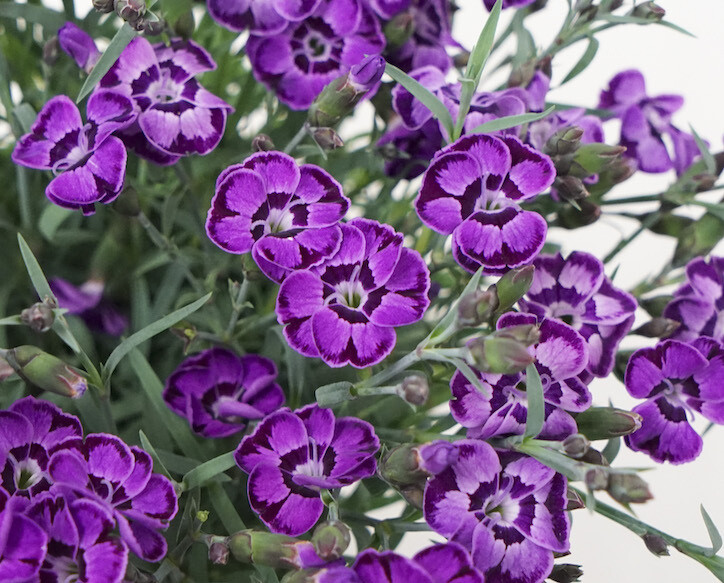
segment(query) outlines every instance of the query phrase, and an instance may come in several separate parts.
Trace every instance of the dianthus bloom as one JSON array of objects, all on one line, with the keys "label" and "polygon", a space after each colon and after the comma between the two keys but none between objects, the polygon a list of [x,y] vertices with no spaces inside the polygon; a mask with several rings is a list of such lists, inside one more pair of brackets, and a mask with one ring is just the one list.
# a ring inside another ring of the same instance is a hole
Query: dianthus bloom
[{"label": "dianthus bloom", "polygon": [[83,124],[79,110],[68,96],[57,96],[48,101],[39,113],[29,132],[19,139],[12,154],[12,159],[15,163],[32,168],[52,171],[56,175],[45,190],[46,196],[54,203],[62,207],[82,210],[84,214],[93,214],[95,203],[109,203],[119,195],[124,183],[127,154],[123,143],[112,133],[132,123],[135,115],[132,101],[125,96],[109,91],[97,91],[89,98],[86,108],[88,123]]},{"label": "dianthus bloom", "polygon": [[231,351],[220,347],[215,347],[196,354],[184,360],[168,378],[163,394],[164,400],[171,410],[188,420],[194,432],[208,438],[226,437],[245,429],[248,420],[260,419],[279,408],[284,403],[284,393],[276,382],[277,370],[272,360],[256,355],[250,354],[240,357]]},{"label": "dianthus bloom", "polygon": [[48,537],[45,531],[32,520],[25,515],[18,498],[10,497],[4,489],[0,487],[0,581],[32,581],[36,579],[46,554],[48,541]]},{"label": "dianthus bloom", "polygon": [[455,443],[460,452],[457,460],[429,481],[425,489],[424,502],[425,519],[436,532],[471,551],[473,565],[482,572],[486,583],[508,583],[512,581],[531,583],[541,583],[553,568],[553,552],[566,552],[570,546],[568,540],[570,525],[566,510],[566,478],[532,458],[517,453],[497,452],[486,442],[474,440],[462,440]]},{"label": "dianthus bloom", "polygon": [[58,38],[59,44],[62,50],[74,59],[77,65],[88,73],[92,70],[102,53],[97,49],[92,37],[72,22],[68,22],[58,30]]},{"label": "dianthus bloom", "polygon": [[370,423],[351,417],[336,418],[331,410],[319,408],[315,403],[293,412],[288,409],[283,409],[267,416],[257,427],[253,433],[243,439],[233,455],[237,464],[248,475],[248,494],[250,505],[272,532],[296,536],[312,528],[323,512],[324,505],[320,497],[320,490],[339,488],[374,475],[376,468],[375,454],[379,448],[379,441]]},{"label": "dianthus bloom", "polygon": [[272,35],[250,34],[246,47],[255,78],[275,93],[280,100],[291,108],[299,110],[307,109],[326,85],[362,61],[365,56],[380,54],[386,43],[378,22],[370,9],[360,0],[322,0],[308,16],[298,21],[290,21],[284,29]]},{"label": "dianthus bloom", "polygon": [[103,281],[99,279],[90,279],[78,287],[61,278],[54,278],[49,280],[49,284],[58,302],[59,307],[68,310],[69,314],[76,315],[82,319],[91,330],[102,332],[114,336],[120,336],[128,326],[128,320],[103,294],[105,286]]},{"label": "dianthus bloom", "polygon": [[[576,423],[568,412],[581,412],[590,406],[592,398],[586,386],[577,376],[585,370],[588,359],[588,351],[584,338],[567,324],[551,319],[543,319],[540,325],[540,340],[530,349],[536,360],[536,367],[540,376],[545,404],[545,419],[539,438],[544,439],[561,440],[577,431]],[[474,369],[488,393],[482,393],[457,370],[449,384],[454,398],[450,403],[451,412],[456,421],[468,428],[467,437],[485,440],[495,436],[520,435],[524,434],[528,411],[526,387],[527,377],[525,372],[506,375],[479,372]],[[536,317],[529,314],[507,313],[500,318],[497,325],[499,329],[517,325],[536,324]]]},{"label": "dianthus bloom", "polygon": [[173,164],[182,156],[194,154],[207,154],[215,148],[223,135],[227,114],[234,110],[231,106],[202,87],[193,76],[215,69],[216,65],[208,53],[193,41],[173,41],[170,46],[160,44],[153,47],[145,38],[137,37],[131,41],[101,81],[98,87],[110,89],[132,98],[138,112],[137,123],[122,134],[125,144],[139,155],[159,164]]},{"label": "dianthus bloom", "polygon": [[337,253],[316,267],[293,273],[284,280],[279,291],[276,308],[279,323],[285,325],[284,334],[291,346],[303,355],[322,358],[329,366],[338,367],[348,364],[362,368],[378,363],[392,351],[396,340],[395,327],[413,323],[421,319],[429,303],[427,294],[430,284],[429,270],[418,252],[403,247],[403,236],[387,225],[361,218],[341,225],[342,243]]},{"label": "dianthus bloom", "polygon": [[702,337],[690,344],[674,340],[666,340],[658,343],[655,347],[639,349],[630,358],[625,374],[625,384],[627,391],[634,397],[647,400],[632,409],[642,417],[642,427],[624,438],[626,443],[632,450],[645,452],[657,462],[670,461],[673,465],[691,461],[699,455],[703,444],[702,439],[690,425],[688,417],[696,411],[713,423],[724,424],[724,385],[721,381],[724,374],[724,350],[719,342],[707,337]]},{"label": "dianthus bloom", "polygon": [[550,159],[511,136],[495,136],[474,134],[464,136],[438,152],[424,175],[419,194],[415,201],[416,210],[423,223],[441,234],[452,234],[453,257],[461,266],[474,273],[481,265],[487,274],[501,274],[512,268],[531,263],[542,248],[547,231],[546,220],[535,212],[522,210],[519,203],[533,198],[551,185],[555,177],[555,169]]},{"label": "dianthus bloom", "polygon": [[248,29],[251,34],[263,36],[280,33],[285,29],[290,21],[298,22],[310,16],[322,0],[303,0],[299,2],[288,0],[273,0],[269,2],[265,0],[207,0],[208,11],[216,22],[233,31],[240,32]]},{"label": "dianthus bloom", "polygon": [[343,195],[341,185],[322,168],[309,164],[298,166],[292,157],[280,152],[260,152],[249,157],[241,164],[230,166],[217,178],[216,189],[206,221],[206,232],[213,242],[227,252],[240,254],[250,252],[262,271],[274,281],[279,282],[291,271],[315,266],[338,250],[341,243],[341,232],[336,225],[349,208],[350,201]]},{"label": "dianthus bloom", "polygon": [[707,336],[712,337],[720,341],[724,341],[724,258],[712,256],[708,261],[701,257],[693,259],[686,267],[687,282],[675,292],[674,298],[666,307],[662,315],[667,318],[677,321],[681,324],[670,337],[675,339],[690,342],[701,336]]},{"label": "dianthus bloom", "polygon": [[535,271],[532,284],[525,298],[520,301],[521,309],[540,317],[564,319],[587,340],[589,359],[587,370],[595,376],[606,377],[614,367],[615,353],[620,342],[632,326],[637,305],[635,298],[626,292],[615,287],[605,275],[602,262],[593,255],[582,252],[573,252],[565,260],[561,254],[541,256],[534,261]]}]

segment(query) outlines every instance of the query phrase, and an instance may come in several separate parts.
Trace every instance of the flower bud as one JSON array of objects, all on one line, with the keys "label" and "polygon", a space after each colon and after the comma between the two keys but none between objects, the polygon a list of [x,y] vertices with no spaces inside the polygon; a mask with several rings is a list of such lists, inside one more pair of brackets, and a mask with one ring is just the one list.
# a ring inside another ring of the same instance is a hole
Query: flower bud
[{"label": "flower bud", "polygon": [[573,583],[579,581],[583,574],[583,572],[580,565],[570,564],[556,564],[547,578],[558,583]]},{"label": "flower bud", "polygon": [[408,503],[412,506],[419,509],[423,509],[424,491],[424,485],[415,484],[411,485],[405,486],[399,488],[399,492]]},{"label": "flower bud", "polygon": [[471,357],[477,368],[484,372],[490,372],[502,374],[512,374],[522,371],[530,364],[536,361],[528,348],[539,341],[540,335],[539,326],[528,324],[503,328],[488,336],[475,338],[469,341],[467,345]]},{"label": "flower bud", "polygon": [[426,376],[415,374],[404,378],[397,391],[399,397],[411,404],[416,406],[420,406],[425,404],[429,396],[429,386]]},{"label": "flower bud", "polygon": [[342,147],[344,144],[338,134],[332,129],[328,127],[320,127],[312,130],[312,137],[323,150],[333,150]]},{"label": "flower bud", "polygon": [[577,150],[573,159],[574,163],[571,167],[569,173],[579,178],[585,178],[593,174],[599,173],[612,165],[616,159],[620,157],[622,153],[626,151],[626,148],[622,146],[615,146],[599,143],[590,143],[580,146]]},{"label": "flower bud", "polygon": [[384,26],[384,32],[387,42],[387,48],[391,51],[400,47],[407,42],[415,30],[415,17],[412,11],[407,10],[396,15]]},{"label": "flower bud", "polygon": [[419,467],[427,473],[431,475],[435,475],[440,473],[446,469],[457,460],[459,453],[459,449],[452,443],[442,440],[437,440],[432,442],[418,446],[417,449],[419,456]]},{"label": "flower bud", "polygon": [[601,452],[591,447],[582,457],[581,455],[580,461],[590,464],[604,466],[608,466],[609,464],[607,460]]},{"label": "flower bud", "polygon": [[611,497],[622,504],[643,503],[653,498],[647,483],[636,474],[630,474],[612,473],[609,477],[609,482],[607,491]]},{"label": "flower bud", "polygon": [[669,556],[668,545],[666,541],[659,535],[647,533],[642,536],[642,539],[648,550],[658,557],[665,556]]},{"label": "flower bud", "polygon": [[339,559],[348,547],[351,541],[351,534],[349,529],[344,523],[335,520],[321,523],[315,530],[312,536],[312,543],[317,554],[323,561],[333,561]]},{"label": "flower bud", "polygon": [[570,457],[576,459],[581,458],[587,452],[590,447],[590,442],[583,434],[574,434],[567,437],[562,443],[565,453]]},{"label": "flower bud", "polygon": [[27,382],[41,389],[61,395],[73,398],[81,398],[87,389],[87,383],[85,378],[58,358],[45,352],[34,346],[24,345],[9,351],[6,358],[17,374]]},{"label": "flower bud", "polygon": [[308,541],[302,541],[286,535],[248,530],[244,530],[236,533],[227,539],[230,552],[237,561],[268,566],[274,568],[288,568],[302,569],[324,565],[325,561],[318,556],[312,543]]},{"label": "flower bud", "polygon": [[599,206],[587,199],[576,201],[578,208],[576,208],[572,205],[565,205],[558,210],[557,224],[562,227],[568,229],[573,229],[589,225],[597,221],[601,214],[601,210]]},{"label": "flower bud", "polygon": [[566,510],[569,511],[585,508],[586,506],[585,502],[582,498],[578,493],[578,492],[570,488],[567,488],[567,505]]},{"label": "flower bud", "polygon": [[386,481],[394,485],[407,485],[425,481],[427,477],[426,473],[420,468],[420,457],[417,447],[412,444],[404,444],[390,450],[383,458],[379,465],[378,470],[379,475]]},{"label": "flower bud", "polygon": [[58,30],[58,41],[61,49],[72,58],[73,58],[77,65],[87,73],[90,73],[100,57],[101,53],[97,48],[92,37],[73,23],[68,22]]},{"label": "flower bud", "polygon": [[477,290],[462,297],[458,305],[458,324],[462,327],[467,327],[476,326],[488,321],[499,305],[498,296],[495,286],[491,286],[485,291]]},{"label": "flower bud", "polygon": [[581,179],[570,175],[564,175],[555,177],[553,185],[559,198],[569,202],[582,200],[591,196]]},{"label": "flower bud", "polygon": [[52,308],[47,302],[39,302],[34,304],[30,307],[23,310],[20,315],[21,321],[35,331],[43,333],[49,330],[54,322],[55,316]]},{"label": "flower bud", "polygon": [[56,63],[58,55],[58,50],[60,46],[58,36],[54,36],[49,39],[46,42],[43,46],[42,59],[45,64],[49,66],[53,66]]},{"label": "flower bud", "polygon": [[160,19],[142,18],[136,21],[135,28],[149,36],[157,36],[163,33],[166,28],[166,22]]},{"label": "flower bud", "polygon": [[544,152],[551,156],[569,155],[576,151],[580,145],[581,139],[585,131],[580,128],[576,126],[562,129],[554,134],[548,141],[545,147]]},{"label": "flower bud", "polygon": [[275,150],[275,146],[272,140],[268,135],[264,134],[259,134],[253,138],[252,143],[252,150],[255,152],[270,151]]},{"label": "flower bud", "polygon": [[138,21],[139,21],[146,11],[146,5],[145,0],[114,0],[114,11],[123,19],[132,25]]},{"label": "flower bud", "polygon": [[111,13],[114,9],[114,0],[92,0],[92,4],[96,11],[103,13]]},{"label": "flower bud", "polygon": [[385,62],[384,58],[378,55],[371,55],[366,57],[358,64],[351,67],[349,74],[348,83],[359,93],[365,93],[371,90],[380,82],[385,70]]},{"label": "flower bud", "polygon": [[672,334],[680,327],[681,323],[677,321],[662,317],[660,318],[654,318],[633,331],[631,333],[652,338],[667,338]]},{"label": "flower bud", "polygon": [[208,553],[209,562],[219,565],[224,565],[228,563],[229,555],[230,553],[228,545],[224,542],[214,542],[209,546]]},{"label": "flower bud", "polygon": [[602,468],[595,468],[587,471],[585,475],[584,481],[588,489],[593,490],[593,491],[606,489],[608,483],[609,471]]},{"label": "flower bud", "polygon": [[495,285],[495,289],[497,293],[498,305],[496,309],[499,312],[505,312],[527,293],[532,283],[535,270],[534,265],[529,265],[518,268],[512,269],[502,276]]},{"label": "flower bud", "polygon": [[630,13],[633,16],[651,21],[660,21],[664,18],[666,11],[655,3],[650,1],[635,6]]},{"label": "flower bud", "polygon": [[592,407],[576,416],[576,421],[579,433],[583,434],[590,440],[608,439],[627,435],[641,428],[641,416],[636,413],[611,407]]}]

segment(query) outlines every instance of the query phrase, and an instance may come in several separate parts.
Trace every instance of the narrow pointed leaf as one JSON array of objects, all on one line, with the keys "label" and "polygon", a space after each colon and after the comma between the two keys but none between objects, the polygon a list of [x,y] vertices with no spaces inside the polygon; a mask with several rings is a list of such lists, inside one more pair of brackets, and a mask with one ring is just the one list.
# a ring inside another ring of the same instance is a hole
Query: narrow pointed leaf
[{"label": "narrow pointed leaf", "polygon": [[139,438],[142,448],[151,455],[153,462],[153,469],[157,472],[161,473],[173,481],[173,479],[168,470],[160,458],[157,452],[144,432],[140,429],[139,434]]},{"label": "narrow pointed leaf", "polygon": [[600,44],[596,37],[591,36],[587,47],[580,59],[561,82],[562,85],[568,82],[577,76],[587,68],[594,58],[598,50]]},{"label": "narrow pointed leaf", "polygon": [[471,278],[461,294],[451,306],[445,315],[433,329],[425,340],[419,345],[424,347],[430,343],[436,336],[439,336],[446,330],[455,323],[458,315],[458,308],[461,298],[473,292],[478,287],[482,274],[482,266]]},{"label": "narrow pointed leaf", "polygon": [[126,23],[118,31],[111,41],[107,48],[101,56],[91,72],[86,79],[76,99],[76,103],[80,103],[86,96],[90,94],[95,87],[102,78],[110,69],[122,52],[130,42],[138,33]]},{"label": "narrow pointed leaf", "polygon": [[607,444],[601,452],[604,458],[611,464],[619,453],[621,445],[621,441],[620,437],[615,437],[608,440]]},{"label": "narrow pointed leaf", "polygon": [[543,112],[535,113],[530,113],[508,116],[486,122],[474,128],[470,133],[490,133],[507,129],[520,125],[537,121],[546,117],[555,110],[555,106],[551,106]]},{"label": "narrow pointed leaf", "polygon": [[713,521],[703,506],[701,504],[700,510],[712,544],[711,554],[708,556],[715,556],[722,547],[723,542],[722,537]]},{"label": "narrow pointed leaf", "polygon": [[0,18],[7,18],[12,19],[21,18],[25,19],[28,23],[38,24],[55,33],[67,20],[64,14],[45,7],[29,4],[21,4],[13,2],[4,2],[0,4]]},{"label": "narrow pointed leaf", "polygon": [[184,475],[182,482],[184,491],[186,491],[201,486],[218,475],[237,465],[234,459],[233,452],[227,452],[198,466]]},{"label": "narrow pointed leaf", "polygon": [[471,52],[466,71],[466,77],[473,80],[476,88],[478,86],[484,67],[492,48],[496,30],[502,7],[502,0],[497,0],[489,15],[476,43]]},{"label": "narrow pointed leaf", "polygon": [[544,421],[544,405],[543,390],[541,380],[535,364],[531,363],[526,369],[527,416],[524,437],[536,437],[542,429]]},{"label": "narrow pointed leaf", "polygon": [[709,174],[716,175],[716,163],[714,158],[706,144],[692,126],[690,125],[691,131],[701,155],[707,171]]}]

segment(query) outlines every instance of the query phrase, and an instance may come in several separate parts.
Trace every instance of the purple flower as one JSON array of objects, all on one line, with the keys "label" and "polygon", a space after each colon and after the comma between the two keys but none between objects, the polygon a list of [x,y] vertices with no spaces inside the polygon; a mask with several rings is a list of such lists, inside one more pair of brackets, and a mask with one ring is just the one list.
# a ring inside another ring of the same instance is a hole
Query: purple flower
[{"label": "purple flower", "polygon": [[279,323],[285,325],[284,334],[291,346],[305,356],[319,357],[330,366],[339,367],[349,364],[362,369],[379,362],[391,352],[396,340],[395,327],[410,324],[420,320],[429,304],[427,293],[430,285],[429,271],[419,253],[403,247],[403,235],[386,225],[360,217],[340,226],[343,237],[339,250],[321,264],[307,270],[294,272],[282,282],[277,299],[276,310]]},{"label": "purple flower", "polygon": [[39,581],[57,582],[74,581],[86,583],[120,583],[124,577],[128,560],[128,549],[124,543],[116,537],[110,535],[115,525],[112,514],[101,504],[85,498],[81,498],[70,502],[60,495],[45,493],[36,498],[26,512],[26,516],[31,519],[48,534],[48,551],[40,570]]},{"label": "purple flower", "polygon": [[12,159],[15,163],[32,168],[52,171],[56,175],[45,190],[46,195],[54,204],[71,209],[82,209],[84,214],[93,214],[95,203],[109,203],[119,195],[124,182],[127,154],[122,142],[111,134],[132,122],[134,115],[133,104],[127,97],[108,91],[96,91],[89,99],[86,107],[88,122],[84,125],[76,105],[66,96],[57,96],[48,101],[38,115],[29,132],[19,139],[12,154]]},{"label": "purple flower", "polygon": [[428,482],[424,493],[424,512],[426,521],[438,533],[471,551],[474,566],[483,573],[486,583],[507,583],[512,582],[539,583],[549,574],[553,566],[553,552],[567,552],[569,545],[568,539],[570,526],[565,510],[567,482],[565,477],[535,460],[519,454],[507,452],[498,453],[486,442],[475,440],[462,440],[455,443],[460,451],[457,461]]},{"label": "purple flower", "polygon": [[166,477],[152,473],[153,462],[149,454],[137,447],[129,447],[117,436],[105,434],[88,434],[84,440],[80,437],[67,439],[54,448],[54,452],[48,465],[48,472],[54,483],[54,491],[60,492],[70,501],[80,498],[89,498],[105,507],[116,521],[121,538],[131,551],[144,560],[154,562],[161,560],[167,552],[166,539],[157,531],[167,528],[178,509],[177,496],[171,483]]},{"label": "purple flower", "polygon": [[[581,412],[590,406],[592,398],[586,386],[577,376],[585,369],[588,358],[588,352],[585,340],[569,326],[556,320],[543,319],[540,325],[540,340],[531,350],[536,359],[536,367],[540,376],[545,404],[545,421],[539,437],[543,439],[560,440],[578,431],[576,424],[569,412]],[[524,434],[527,417],[527,377],[525,372],[508,375],[482,373],[473,368],[487,392],[483,394],[458,371],[453,375],[450,385],[454,399],[450,401],[451,412],[456,421],[468,428],[467,437],[477,439],[487,439],[498,436],[520,435]],[[499,318],[497,325],[499,329],[522,324],[536,324],[536,319],[533,315],[508,313]]]},{"label": "purple flower", "polygon": [[248,474],[248,493],[250,505],[272,532],[296,536],[309,530],[321,516],[324,506],[320,498],[320,490],[344,487],[374,474],[376,469],[375,454],[379,448],[379,442],[370,423],[351,417],[336,418],[330,409],[322,409],[313,404],[293,412],[286,408],[267,416],[257,427],[253,433],[243,439],[234,454],[237,465]]},{"label": "purple flower", "polygon": [[687,282],[676,291],[674,299],[664,309],[663,316],[679,322],[680,326],[671,336],[671,338],[688,342],[694,341],[701,336],[708,336],[720,341],[724,340],[724,258],[712,256],[708,261],[701,257],[693,259],[686,267]]},{"label": "purple flower", "polygon": [[[692,145],[694,138],[680,131],[671,124],[672,115],[683,106],[684,100],[680,95],[662,95],[650,98],[646,93],[644,77],[638,70],[632,69],[621,72],[612,78],[607,89],[602,91],[598,107],[611,110],[621,121],[621,144],[627,148],[624,155],[637,161],[639,169],[645,172],[656,173],[665,172],[675,167],[680,174],[688,167],[696,154]],[[675,141],[674,156],[670,154],[663,139],[667,134]]]},{"label": "purple flower", "polygon": [[221,173],[217,180],[216,189],[206,221],[206,230],[210,239],[225,251],[238,254],[250,252],[261,269],[272,280],[280,283],[291,270],[305,269],[316,265],[337,251],[341,243],[341,232],[336,225],[349,208],[350,201],[343,195],[341,185],[323,169],[311,164],[298,166],[292,157],[280,152],[260,152],[249,157],[241,164],[231,166]]},{"label": "purple flower", "polygon": [[424,175],[420,191],[415,201],[415,207],[422,222],[439,233],[452,235],[453,256],[460,265],[472,272],[483,266],[487,274],[501,274],[509,269],[531,263],[544,244],[547,228],[546,221],[537,213],[521,210],[519,203],[533,198],[551,185],[555,176],[555,169],[550,159],[511,136],[495,136],[474,134],[460,138],[439,152]]},{"label": "purple flower", "polygon": [[79,67],[85,70],[89,74],[100,57],[101,53],[97,48],[92,37],[72,22],[68,22],[58,30],[58,38],[61,49],[72,58],[73,58]]},{"label": "purple flower", "polygon": [[53,450],[65,440],[82,437],[82,427],[77,417],[66,414],[52,403],[27,397],[15,402],[8,410],[0,411],[0,475],[2,488],[15,497],[33,498],[37,494],[48,490],[52,482],[47,472],[49,460]]},{"label": "purple flower", "polygon": [[519,304],[522,310],[540,317],[564,319],[587,340],[589,359],[587,370],[595,376],[605,377],[613,370],[615,353],[619,343],[632,327],[637,303],[633,296],[615,287],[605,275],[602,262],[592,255],[584,252],[573,252],[564,260],[561,254],[540,256],[534,263],[535,271],[532,284],[526,296]]},{"label": "purple flower", "polygon": [[443,143],[443,138],[437,121],[433,119],[429,120],[420,128],[412,130],[406,127],[398,118],[395,123],[389,125],[386,131],[378,141],[377,146],[382,149],[385,160],[385,174],[391,177],[400,177],[411,180],[423,173],[432,159]]},{"label": "purple flower", "polygon": [[48,281],[52,291],[58,301],[59,307],[68,310],[68,313],[79,316],[91,330],[105,333],[114,336],[120,336],[128,326],[128,319],[122,315],[112,302],[102,296],[105,285],[103,281],[98,279],[90,279],[78,287],[61,278],[53,278]]},{"label": "purple flower", "polygon": [[248,420],[257,420],[278,409],[284,403],[284,393],[276,382],[277,370],[272,360],[251,354],[240,357],[231,351],[223,348],[215,347],[189,357],[168,377],[163,394],[164,401],[172,411],[188,420],[195,433],[210,438],[226,437],[245,429]]},{"label": "purple flower", "polygon": [[223,26],[233,31],[240,32],[248,29],[251,34],[263,36],[281,33],[287,26],[290,20],[296,22],[305,19],[311,15],[322,0],[304,0],[297,2],[290,0],[274,0],[270,2],[266,0],[207,0],[208,10],[213,19]]},{"label": "purple flower", "polygon": [[131,41],[99,84],[100,88],[108,88],[132,98],[138,112],[137,122],[122,134],[125,144],[139,155],[160,164],[173,164],[182,156],[193,154],[205,155],[215,148],[223,135],[227,114],[234,110],[227,103],[202,87],[193,76],[215,69],[216,65],[208,53],[193,41],[173,41],[170,46],[160,44],[153,47],[145,38],[137,37]]},{"label": "purple flower", "polygon": [[318,2],[314,11],[302,20],[289,22],[286,28],[278,33],[266,36],[250,35],[246,46],[255,78],[276,94],[280,101],[297,110],[307,109],[326,85],[350,70],[352,66],[361,62],[365,56],[380,54],[386,43],[377,20],[371,11],[359,0],[323,0]]},{"label": "purple flower", "polygon": [[655,347],[639,349],[630,358],[625,374],[625,387],[633,397],[647,400],[632,409],[642,417],[642,427],[625,438],[626,443],[632,450],[645,452],[657,462],[670,461],[673,465],[693,461],[702,450],[702,439],[689,424],[688,416],[698,412],[713,423],[724,424],[724,385],[720,382],[724,371],[724,351],[720,343],[710,338],[702,337],[690,344],[674,340],[666,340],[658,343]]},{"label": "purple flower", "polygon": [[4,489],[0,488],[0,581],[9,582],[32,581],[36,579],[46,554],[48,541],[48,536],[42,528],[25,515],[18,498],[10,497]]}]

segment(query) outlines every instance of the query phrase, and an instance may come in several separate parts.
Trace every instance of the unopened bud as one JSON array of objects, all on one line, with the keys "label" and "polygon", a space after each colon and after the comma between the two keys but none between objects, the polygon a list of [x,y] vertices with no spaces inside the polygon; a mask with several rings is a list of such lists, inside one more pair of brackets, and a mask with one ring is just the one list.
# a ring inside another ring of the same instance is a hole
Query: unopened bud
[{"label": "unopened bud", "polygon": [[140,19],[146,13],[146,5],[145,0],[115,0],[114,5],[114,9],[118,16],[132,25]]},{"label": "unopened bud", "polygon": [[661,317],[659,318],[654,318],[633,331],[632,334],[653,338],[667,338],[677,330],[681,326],[680,322],[666,318]]},{"label": "unopened bud", "polygon": [[579,581],[583,574],[583,572],[580,565],[570,564],[559,564],[554,566],[548,578],[549,579],[558,583],[573,583]]},{"label": "unopened bud", "polygon": [[64,396],[74,398],[81,398],[87,389],[87,383],[85,378],[61,360],[54,356],[45,352],[34,346],[25,345],[13,349],[8,352],[6,359],[20,377],[41,389]]},{"label": "unopened bud", "polygon": [[611,407],[592,407],[576,415],[576,423],[578,427],[578,431],[592,441],[628,435],[641,427],[642,417],[636,413]]},{"label": "unopened bud", "polygon": [[522,343],[528,346],[532,346],[538,343],[540,339],[540,329],[538,325],[534,324],[518,324],[520,325],[507,326],[496,331],[493,335],[495,337],[512,339]]},{"label": "unopened bud", "polygon": [[348,83],[359,93],[365,93],[374,88],[380,82],[385,70],[385,62],[384,58],[378,55],[371,55],[366,57],[358,64],[351,67],[349,74]]},{"label": "unopened bud", "polygon": [[634,7],[631,12],[631,15],[651,21],[661,21],[665,17],[666,11],[655,3],[650,1],[649,2],[645,2]]},{"label": "unopened bud", "polygon": [[484,291],[480,290],[475,291],[462,297],[458,305],[458,324],[463,327],[467,327],[476,326],[488,321],[499,305],[498,296],[495,286],[491,286],[488,290]]},{"label": "unopened bud", "polygon": [[668,545],[666,541],[659,535],[647,533],[642,536],[642,539],[648,550],[655,555],[659,557],[664,556],[669,556]]},{"label": "unopened bud", "polygon": [[423,509],[424,491],[424,485],[416,484],[399,487],[399,492],[408,503],[412,506],[419,509]]},{"label": "unopened bud", "polygon": [[418,406],[424,405],[429,396],[429,386],[426,376],[416,374],[405,377],[398,388],[398,396],[407,402],[413,405]]},{"label": "unopened bud", "polygon": [[566,510],[569,511],[585,508],[586,506],[585,502],[578,492],[567,487],[567,503]]},{"label": "unopened bud", "polygon": [[351,540],[351,534],[349,528],[343,523],[339,521],[328,521],[320,524],[315,530],[312,536],[312,541],[315,550],[318,556],[325,561],[333,561],[340,558],[348,547]]},{"label": "unopened bud", "polygon": [[622,504],[639,503],[644,503],[653,498],[647,483],[637,475],[631,474],[612,473],[609,478],[609,482],[607,491],[611,497]]},{"label": "unopened bud", "polygon": [[584,435],[578,434],[574,434],[567,437],[562,443],[565,453],[570,457],[576,459],[581,458],[587,452],[590,447],[590,442]]},{"label": "unopened bud", "polygon": [[581,455],[580,461],[590,464],[604,466],[608,466],[609,464],[608,460],[605,458],[601,452],[591,447],[582,457]]},{"label": "unopened bud", "polygon": [[421,481],[424,482],[427,477],[426,473],[419,466],[420,459],[417,447],[412,444],[404,444],[390,450],[383,458],[378,467],[378,471],[381,477],[386,481],[394,485],[401,485],[414,484]]},{"label": "unopened bud", "polygon": [[513,338],[492,335],[485,338],[477,338],[468,342],[467,346],[475,366],[482,371],[503,374],[513,374],[524,370],[527,366],[535,361],[535,357],[531,355],[526,344]]},{"label": "unopened bud", "polygon": [[214,564],[221,565],[226,565],[228,562],[230,551],[228,545],[224,542],[214,542],[209,546],[208,553],[209,561]]},{"label": "unopened bud", "polygon": [[553,185],[559,198],[569,202],[573,201],[577,202],[584,199],[588,198],[590,194],[581,179],[570,175],[564,175],[555,177]]},{"label": "unopened bud", "polygon": [[467,51],[463,51],[458,53],[453,56],[453,63],[456,68],[460,69],[464,69],[468,64],[470,57],[470,53]]},{"label": "unopened bud", "polygon": [[114,0],[92,0],[92,4],[96,11],[103,13],[111,13],[114,9]]},{"label": "unopened bud", "polygon": [[601,214],[601,210],[599,206],[588,199],[583,199],[576,202],[578,209],[571,204],[563,206],[559,209],[556,224],[567,229],[573,229],[589,225],[597,221]]},{"label": "unopened bud", "polygon": [[584,133],[583,129],[575,126],[562,129],[554,134],[548,141],[545,147],[545,152],[551,156],[562,155],[569,155],[576,151],[580,145],[581,139]]},{"label": "unopened bud", "polygon": [[55,318],[52,308],[47,302],[39,302],[34,304],[30,307],[23,310],[20,315],[21,321],[33,330],[37,332],[47,332],[51,327]]},{"label": "unopened bud", "polygon": [[606,489],[608,483],[609,471],[602,468],[595,468],[587,471],[584,480],[587,487],[588,488],[593,491]]},{"label": "unopened bud", "polygon": [[344,144],[342,140],[334,130],[328,127],[320,127],[312,130],[312,137],[323,150],[333,150],[342,147]]},{"label": "unopened bud", "polygon": [[57,60],[58,55],[60,46],[58,36],[54,36],[49,39],[46,42],[43,46],[42,59],[45,64],[49,66],[53,66]]},{"label": "unopened bud", "polygon": [[624,0],[614,0],[610,3],[609,7],[609,11],[613,12],[619,8],[624,4]]},{"label": "unopened bud", "polygon": [[95,42],[91,36],[73,23],[68,22],[58,30],[58,42],[61,49],[73,59],[79,67],[83,69],[86,73],[90,73],[100,57],[101,53],[96,46]]},{"label": "unopened bud", "polygon": [[252,151],[257,152],[270,151],[275,150],[275,146],[272,140],[268,135],[264,134],[259,134],[253,138],[252,143]]},{"label": "unopened bud", "polygon": [[613,164],[616,159],[620,157],[622,153],[626,151],[626,148],[622,146],[615,146],[599,143],[590,143],[582,145],[576,150],[572,165],[569,173],[579,178],[585,178],[591,175],[599,173]]},{"label": "unopened bud", "polygon": [[236,533],[227,539],[230,552],[235,559],[241,562],[268,566],[274,568],[292,568],[301,569],[320,566],[326,562],[318,556],[311,542],[299,540],[286,535],[248,530],[244,530]]},{"label": "unopened bud", "polygon": [[495,285],[498,301],[497,312],[505,312],[527,293],[532,283],[535,271],[535,267],[532,264],[518,268],[512,269],[502,276]]},{"label": "unopened bud", "polygon": [[437,440],[417,447],[419,458],[419,467],[430,475],[435,475],[440,473],[446,469],[457,460],[459,453],[459,449],[452,443],[442,440]]},{"label": "unopened bud", "polygon": [[384,26],[384,34],[386,38],[388,50],[393,50],[401,46],[407,42],[414,32],[415,28],[415,17],[412,11],[407,10],[396,15]]},{"label": "unopened bud", "polygon": [[166,24],[165,21],[155,18],[147,18],[143,17],[137,21],[133,26],[138,30],[144,32],[148,36],[157,36],[163,33],[166,28]]}]

